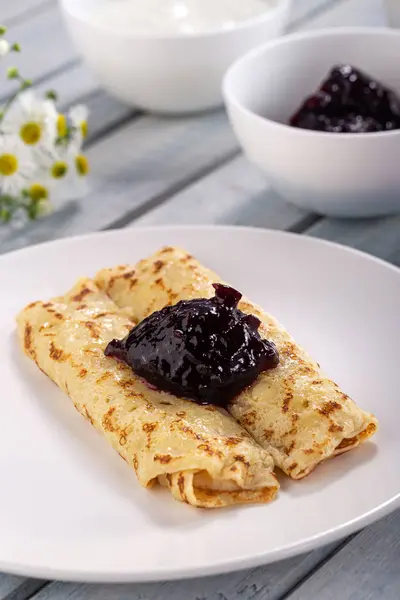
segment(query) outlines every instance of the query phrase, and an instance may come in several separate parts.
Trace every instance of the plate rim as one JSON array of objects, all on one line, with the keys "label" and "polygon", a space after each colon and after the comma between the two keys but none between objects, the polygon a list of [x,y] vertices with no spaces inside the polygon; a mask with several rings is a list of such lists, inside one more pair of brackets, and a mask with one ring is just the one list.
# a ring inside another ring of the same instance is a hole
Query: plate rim
[{"label": "plate rim", "polygon": [[[272,552],[262,552],[255,555],[221,560],[211,565],[167,568],[159,567],[151,573],[147,570],[133,572],[124,568],[105,571],[51,567],[37,566],[30,564],[18,563],[14,561],[0,560],[0,570],[13,575],[51,580],[61,580],[71,582],[104,583],[143,583],[189,579],[194,577],[213,576],[264,566],[316,549],[339,540],[361,530],[400,508],[400,492],[377,507],[360,516],[325,531],[317,533],[292,544],[278,548]],[[111,238],[119,235],[126,236],[138,230],[151,233],[161,230],[180,231],[205,231],[212,230],[227,231],[233,233],[239,231],[246,233],[306,240],[306,244],[319,245],[323,244],[346,254],[355,254],[368,261],[390,270],[400,276],[400,268],[367,252],[336,242],[295,232],[255,227],[227,225],[166,225],[129,227],[121,229],[114,229],[64,237],[28,246],[8,252],[0,256],[0,267],[9,259],[56,246],[67,246],[74,242],[94,238]]]},{"label": "plate rim", "polygon": [[144,226],[116,228],[100,231],[95,231],[77,235],[71,235],[46,241],[28,245],[5,253],[0,255],[0,264],[8,259],[45,248],[61,245],[66,245],[71,242],[84,240],[92,238],[112,237],[118,234],[124,235],[139,230],[144,231],[149,233],[162,230],[181,231],[192,231],[196,230],[205,231],[209,230],[232,231],[238,231],[246,233],[254,233],[258,235],[270,235],[278,237],[285,237],[300,240],[306,240],[306,243],[329,246],[346,253],[355,254],[389,269],[400,275],[400,267],[397,266],[382,258],[377,257],[370,253],[347,245],[343,243],[312,236],[302,233],[284,230],[252,226],[220,225],[221,224],[211,225],[171,225],[166,224],[162,225]]},{"label": "plate rim", "polygon": [[210,566],[202,566],[198,567],[166,569],[158,568],[151,576],[147,571],[133,573],[126,570],[116,570],[99,572],[94,570],[90,571],[41,567],[18,565],[14,562],[0,561],[0,571],[12,575],[28,578],[46,579],[50,583],[56,581],[79,583],[106,584],[153,583],[165,581],[175,581],[203,577],[223,575],[248,569],[262,567],[312,551],[359,532],[366,527],[389,515],[400,507],[400,491],[399,494],[366,514],[325,532],[317,534],[288,547],[280,548],[272,553],[262,553],[250,558],[239,558],[228,561],[221,561]]}]

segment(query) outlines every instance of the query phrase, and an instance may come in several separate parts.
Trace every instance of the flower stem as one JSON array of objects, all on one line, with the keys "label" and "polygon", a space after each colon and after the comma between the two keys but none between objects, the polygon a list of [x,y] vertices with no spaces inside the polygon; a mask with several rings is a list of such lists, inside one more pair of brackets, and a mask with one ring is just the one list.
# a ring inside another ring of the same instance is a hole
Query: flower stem
[{"label": "flower stem", "polygon": [[[6,102],[2,108],[0,115],[0,126],[4,119],[6,114],[11,107],[14,102],[22,91],[28,87],[30,87],[31,83],[29,80],[26,80],[18,74],[15,78],[20,82],[20,88],[15,91]],[[0,133],[2,133],[1,131],[0,129]]]}]

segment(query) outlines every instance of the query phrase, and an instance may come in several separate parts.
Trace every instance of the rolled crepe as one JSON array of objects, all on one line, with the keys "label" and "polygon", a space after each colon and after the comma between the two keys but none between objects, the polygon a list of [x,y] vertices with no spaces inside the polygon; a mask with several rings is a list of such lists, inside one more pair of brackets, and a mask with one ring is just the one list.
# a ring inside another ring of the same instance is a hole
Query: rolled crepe
[{"label": "rolled crepe", "polygon": [[[280,363],[277,368],[261,374],[253,385],[249,387],[233,400],[228,409],[232,415],[252,436],[256,441],[272,454],[276,465],[292,478],[299,479],[307,475],[323,460],[354,448],[361,442],[373,435],[377,428],[377,422],[374,416],[360,409],[337,385],[323,374],[320,367],[291,337],[275,319],[249,300],[243,298],[239,306],[242,311],[256,315],[261,321],[260,333],[276,344],[280,355]],[[127,307],[138,322],[156,310],[184,299],[214,297],[213,282],[222,282],[219,277],[186,252],[178,248],[166,247],[149,258],[141,261],[135,266],[120,266],[100,271],[95,278],[98,285],[121,307]]]},{"label": "rolled crepe", "polygon": [[24,352],[64,391],[69,395],[78,411],[101,433],[128,464],[135,469],[139,481],[145,488],[157,482],[168,487],[176,499],[200,507],[216,507],[239,503],[268,502],[276,495],[278,484],[273,473],[273,460],[225,410],[210,406],[202,406],[150,388],[134,374],[129,367],[113,358],[104,357],[104,349],[111,339],[124,337],[133,326],[132,320],[89,280],[81,280],[70,292],[49,302],[35,302],[26,307],[17,317],[18,333]]}]

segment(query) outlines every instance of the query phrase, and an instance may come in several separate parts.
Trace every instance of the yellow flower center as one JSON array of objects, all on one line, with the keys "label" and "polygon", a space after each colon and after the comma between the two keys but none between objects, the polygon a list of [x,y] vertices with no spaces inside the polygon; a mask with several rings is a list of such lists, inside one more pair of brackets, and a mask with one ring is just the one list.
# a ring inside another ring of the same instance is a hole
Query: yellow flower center
[{"label": "yellow flower center", "polygon": [[59,137],[64,137],[67,135],[68,129],[68,124],[65,115],[61,114],[59,114],[57,120],[57,130]]},{"label": "yellow flower center", "polygon": [[75,161],[76,168],[77,172],[80,176],[84,176],[88,174],[89,170],[89,163],[87,157],[81,154],[80,154],[76,156]]},{"label": "yellow flower center", "polygon": [[0,155],[0,175],[5,176],[10,176],[14,174],[18,169],[18,160],[15,155],[5,153],[5,154]]},{"label": "yellow flower center", "polygon": [[56,161],[53,165],[51,169],[51,173],[54,178],[59,179],[65,176],[68,170],[68,166],[66,162],[62,161]]},{"label": "yellow flower center", "polygon": [[20,136],[24,143],[28,145],[34,145],[40,141],[42,134],[42,132],[40,124],[33,122],[29,122],[22,125],[20,129]]},{"label": "yellow flower center", "polygon": [[87,137],[88,129],[88,125],[86,120],[83,120],[80,125],[82,137],[85,138]]},{"label": "yellow flower center", "polygon": [[38,183],[35,183],[30,186],[28,192],[31,199],[38,202],[44,200],[48,198],[48,189],[44,186],[43,185]]}]

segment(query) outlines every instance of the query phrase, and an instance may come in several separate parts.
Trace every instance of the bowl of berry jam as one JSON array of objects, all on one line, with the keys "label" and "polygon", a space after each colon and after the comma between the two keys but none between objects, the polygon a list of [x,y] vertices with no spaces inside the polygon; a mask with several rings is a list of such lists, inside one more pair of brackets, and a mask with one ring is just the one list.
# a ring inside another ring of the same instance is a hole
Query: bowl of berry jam
[{"label": "bowl of berry jam", "polygon": [[227,72],[223,88],[226,105],[232,126],[248,158],[265,172],[269,182],[282,198],[313,213],[339,217],[370,217],[400,212],[400,78],[396,57],[400,56],[400,32],[390,29],[368,28],[343,28],[291,35],[258,48],[237,61]]}]

